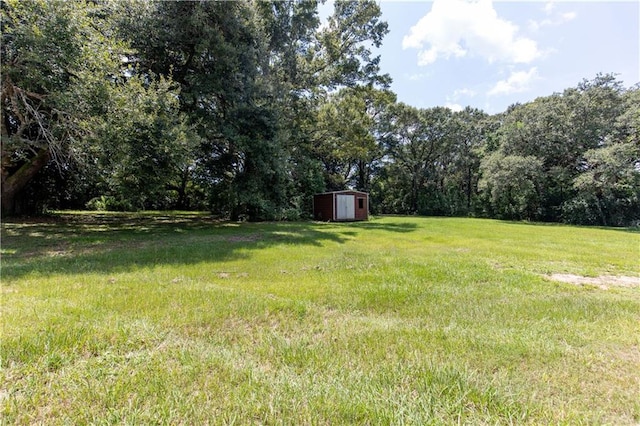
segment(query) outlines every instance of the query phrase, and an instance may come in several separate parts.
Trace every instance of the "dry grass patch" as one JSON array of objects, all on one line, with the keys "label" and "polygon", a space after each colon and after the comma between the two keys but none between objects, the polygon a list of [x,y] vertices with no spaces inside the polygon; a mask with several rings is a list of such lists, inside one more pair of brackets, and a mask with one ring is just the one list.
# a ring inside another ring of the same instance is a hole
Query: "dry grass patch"
[{"label": "dry grass patch", "polygon": [[578,285],[584,285],[595,286],[600,288],[606,290],[612,287],[635,288],[640,288],[640,277],[622,276],[604,275],[596,277],[588,277],[572,274],[561,274],[557,273],[546,276],[551,280]]}]

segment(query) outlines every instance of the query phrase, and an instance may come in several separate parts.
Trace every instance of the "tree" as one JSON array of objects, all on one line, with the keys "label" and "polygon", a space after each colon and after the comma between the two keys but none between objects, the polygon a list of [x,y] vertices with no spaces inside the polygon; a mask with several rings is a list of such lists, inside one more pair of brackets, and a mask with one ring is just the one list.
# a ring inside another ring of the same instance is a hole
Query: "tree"
[{"label": "tree", "polygon": [[385,131],[387,135],[384,141],[389,158],[393,161],[388,174],[400,174],[404,177],[397,181],[401,186],[391,193],[400,201],[391,204],[400,205],[404,213],[427,213],[432,207],[428,194],[437,186],[443,170],[442,158],[448,148],[451,141],[452,120],[453,114],[451,110],[447,108],[439,107],[421,110],[400,103],[393,107],[386,118]]},{"label": "tree", "polygon": [[489,216],[497,217],[505,219],[532,220],[539,217],[540,201],[540,188],[543,177],[543,164],[537,157],[531,156],[505,155],[501,152],[496,152],[482,159],[481,170],[482,177],[479,182],[479,189],[485,193],[489,210]]},{"label": "tree", "polygon": [[498,149],[505,156],[531,157],[542,163],[542,179],[538,183],[537,216],[530,219],[555,221],[568,220],[568,212],[577,210],[567,207],[578,194],[574,181],[585,169],[585,152],[605,146],[611,140],[616,138],[616,123],[624,108],[623,96],[624,92],[620,83],[611,75],[599,75],[592,80],[584,80],[575,88],[567,89],[563,92],[539,98],[530,103],[512,106],[505,114],[498,132]]},{"label": "tree", "polygon": [[588,150],[584,153],[580,173],[575,177],[573,185],[578,195],[564,206],[563,212],[566,222],[593,224],[609,226],[621,226],[640,223],[640,88],[637,86],[622,95],[621,113],[617,117],[614,128],[607,131],[599,147]]},{"label": "tree", "polygon": [[161,77],[148,83],[139,76],[132,76],[122,85],[111,86],[105,105],[108,113],[95,119],[94,132],[86,137],[81,145],[85,164],[92,164],[97,188],[101,188],[100,196],[108,196],[113,205],[107,207],[131,210],[171,208],[186,205],[186,185],[183,172],[193,167],[193,151],[197,138],[192,129],[187,125],[186,118],[179,110],[178,99],[179,95],[172,82]]},{"label": "tree", "polygon": [[487,114],[480,110],[468,107],[461,111],[454,113],[449,147],[444,154],[443,162],[444,166],[441,192],[446,196],[442,211],[446,214],[453,215],[463,214],[468,215],[473,211],[473,203],[478,191],[479,170],[482,151],[485,143],[486,135],[490,130]]},{"label": "tree", "polygon": [[[308,171],[320,172],[312,156],[317,103],[328,91],[344,86],[387,83],[389,79],[379,75],[378,58],[373,58],[366,44],[370,42],[378,47],[386,31],[386,24],[379,21],[380,9],[374,1],[337,2],[328,26],[320,31],[316,2],[257,2],[248,0],[230,3],[210,2],[159,2],[122,4],[131,18],[121,20],[121,32],[138,52],[132,58],[140,67],[158,75],[171,75],[181,86],[180,95],[181,107],[198,131],[201,141],[191,178],[207,190],[211,209],[220,214],[252,219],[276,217],[284,210],[301,207],[309,203],[315,186],[302,185],[296,179],[316,183],[318,175],[310,176]],[[293,190],[302,190],[304,195],[301,201]]]},{"label": "tree", "polygon": [[585,155],[585,171],[575,178],[574,185],[578,192],[578,196],[564,208],[568,221],[572,222],[603,225],[608,226],[622,226],[640,221],[640,146],[632,143],[619,143],[608,146],[587,151]]},{"label": "tree", "polygon": [[380,133],[382,116],[395,99],[395,95],[387,90],[379,90],[369,86],[353,88],[345,88],[329,98],[319,109],[313,154],[323,162],[329,190],[340,190],[349,187],[364,191],[369,191],[372,176],[384,154]]},{"label": "tree", "polygon": [[326,27],[317,33],[317,41],[310,51],[310,71],[317,80],[317,86],[333,89],[342,86],[352,87],[364,83],[368,85],[379,85],[386,89],[390,83],[390,76],[379,74],[379,56],[372,57],[371,51],[367,44],[371,44],[376,48],[380,46],[384,37],[389,32],[387,23],[380,20],[381,12],[379,5],[373,0],[337,0],[334,4],[334,13],[330,16]]},{"label": "tree", "polygon": [[94,11],[84,3],[57,1],[24,1],[7,0],[2,3],[2,58],[1,121],[2,211],[6,214],[16,213],[15,198],[35,176],[52,160],[60,170],[68,166],[74,153],[73,144],[87,132],[81,121],[96,108],[84,95],[91,94],[99,97],[100,89],[117,71],[117,56],[125,47],[106,39],[100,32],[100,27],[93,24],[90,14]]},{"label": "tree", "polygon": [[132,52],[127,43],[115,37],[115,15],[118,4],[103,2],[93,3],[32,0],[25,2],[3,1],[2,160],[2,187],[3,213],[15,212],[15,197],[39,174],[56,172],[67,180],[49,179],[57,184],[49,198],[60,200],[59,193],[71,192],[77,200],[101,194],[116,199],[121,208],[144,208],[150,206],[166,206],[167,188],[176,181],[176,168],[188,167],[187,128],[176,107],[179,95],[169,77],[157,78],[154,74],[141,72],[131,63]]},{"label": "tree", "polygon": [[500,147],[500,151],[505,155],[532,157],[541,161],[544,175],[544,179],[540,183],[540,207],[538,220],[558,220],[562,203],[572,196],[572,179],[575,173],[578,158],[577,153],[582,152],[576,146],[576,142],[572,135],[571,123],[572,111],[564,95],[556,94],[550,96],[537,99],[529,103],[515,106],[505,115],[502,125],[498,131]]}]

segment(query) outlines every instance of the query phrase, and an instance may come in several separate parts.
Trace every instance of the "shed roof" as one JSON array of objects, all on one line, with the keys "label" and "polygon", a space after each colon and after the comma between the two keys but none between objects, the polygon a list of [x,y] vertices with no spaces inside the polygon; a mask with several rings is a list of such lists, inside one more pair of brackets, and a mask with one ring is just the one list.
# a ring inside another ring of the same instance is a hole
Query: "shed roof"
[{"label": "shed roof", "polygon": [[356,193],[366,195],[368,195],[368,193],[362,191],[352,190],[342,190],[338,191],[330,191],[322,193],[314,194],[317,195],[326,195],[331,194],[350,193]]}]

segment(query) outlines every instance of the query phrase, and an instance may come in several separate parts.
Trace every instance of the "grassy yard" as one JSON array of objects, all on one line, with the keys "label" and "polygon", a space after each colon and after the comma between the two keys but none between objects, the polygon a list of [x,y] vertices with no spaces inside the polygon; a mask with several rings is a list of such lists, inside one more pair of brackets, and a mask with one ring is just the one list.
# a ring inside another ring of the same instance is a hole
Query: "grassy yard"
[{"label": "grassy yard", "polygon": [[640,234],[631,230],[587,228],[468,219],[388,217],[352,224],[298,223],[218,223],[203,215],[182,213],[133,215],[65,213],[40,221],[9,221],[2,224],[2,324],[0,409],[3,424],[114,424],[426,424],[585,423],[636,424],[640,422],[640,287],[577,285],[549,280],[551,273],[640,277]]}]

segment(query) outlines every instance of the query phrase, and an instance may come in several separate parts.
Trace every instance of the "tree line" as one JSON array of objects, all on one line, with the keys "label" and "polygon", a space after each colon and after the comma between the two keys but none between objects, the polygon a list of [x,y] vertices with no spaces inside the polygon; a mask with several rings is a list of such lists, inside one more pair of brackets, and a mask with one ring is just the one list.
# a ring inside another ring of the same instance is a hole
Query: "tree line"
[{"label": "tree line", "polygon": [[222,218],[256,220],[294,220],[310,216],[313,193],[351,188],[370,192],[372,213],[472,216],[599,225],[632,225],[640,222],[640,86],[626,88],[611,74],[600,74],[563,91],[491,115],[471,107],[458,112],[442,107],[420,109],[398,102],[372,48],[380,46],[388,28],[375,1],[337,1],[326,23],[320,22],[317,1],[152,2],[3,0],[2,7],[2,214],[30,213],[53,208],[87,208],[103,210],[205,209]]}]

